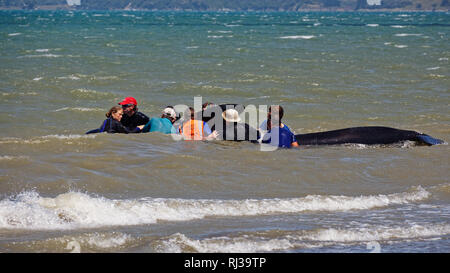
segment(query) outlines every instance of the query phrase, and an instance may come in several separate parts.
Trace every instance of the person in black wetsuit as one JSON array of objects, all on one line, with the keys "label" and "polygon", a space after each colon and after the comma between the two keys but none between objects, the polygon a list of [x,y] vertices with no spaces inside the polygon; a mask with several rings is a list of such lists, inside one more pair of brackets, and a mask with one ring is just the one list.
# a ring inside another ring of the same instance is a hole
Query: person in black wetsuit
[{"label": "person in black wetsuit", "polygon": [[136,99],[132,97],[126,97],[122,102],[118,103],[118,104],[122,106],[123,112],[123,116],[120,122],[123,126],[127,127],[130,131],[137,127],[138,126],[147,124],[150,120],[150,118],[144,114],[140,112],[138,112],[137,103]]},{"label": "person in black wetsuit", "polygon": [[260,137],[260,132],[246,123],[242,123],[238,112],[234,109],[228,109],[222,113],[223,122],[221,126],[215,126],[218,133],[218,139],[233,141],[246,141],[257,142]]},{"label": "person in black wetsuit", "polygon": [[124,134],[133,133],[140,133],[142,128],[145,125],[138,126],[134,128],[130,129],[122,125],[120,121],[121,121],[123,115],[123,111],[121,106],[115,106],[110,109],[106,115],[107,118],[103,123],[100,129],[99,128],[99,132],[118,133],[126,133]]}]

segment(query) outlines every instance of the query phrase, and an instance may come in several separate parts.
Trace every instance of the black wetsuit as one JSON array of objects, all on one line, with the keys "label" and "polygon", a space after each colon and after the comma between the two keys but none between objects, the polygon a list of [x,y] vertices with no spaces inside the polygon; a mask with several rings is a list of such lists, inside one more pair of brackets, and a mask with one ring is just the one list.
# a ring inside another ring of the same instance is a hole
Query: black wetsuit
[{"label": "black wetsuit", "polygon": [[99,132],[116,133],[126,133],[124,134],[133,133],[139,133],[141,130],[137,127],[130,129],[124,126],[118,121],[110,117],[103,122],[101,128],[100,126]]},{"label": "black wetsuit", "polygon": [[218,133],[218,139],[224,140],[235,141],[246,141],[257,142],[260,137],[260,132],[246,123],[227,122],[223,121],[222,128],[220,128],[216,124],[215,128]]},{"label": "black wetsuit", "polygon": [[140,112],[135,112],[131,117],[125,114],[123,115],[120,123],[124,126],[128,128],[128,130],[132,131],[135,128],[140,125],[146,125],[149,121],[150,120],[149,117],[144,114]]}]

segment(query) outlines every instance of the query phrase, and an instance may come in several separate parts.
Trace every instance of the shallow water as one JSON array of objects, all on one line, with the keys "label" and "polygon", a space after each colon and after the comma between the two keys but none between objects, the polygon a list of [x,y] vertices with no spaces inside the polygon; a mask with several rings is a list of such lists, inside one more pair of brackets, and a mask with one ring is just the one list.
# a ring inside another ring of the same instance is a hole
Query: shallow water
[{"label": "shallow water", "polygon": [[158,116],[165,105],[194,104],[194,97],[218,103],[241,103],[245,105],[282,104],[286,110],[284,121],[297,134],[359,126],[380,125],[423,132],[448,142],[450,138],[449,91],[449,13],[255,13],[0,11],[0,252],[69,252],[75,249],[84,252],[369,252],[374,243],[379,244],[381,252],[449,252],[450,217],[449,148],[447,144],[427,147],[408,142],[387,146],[348,145],[313,147],[265,152],[257,144],[225,142],[182,142],[158,133],[131,135],[84,135],[86,131],[99,127],[107,110],[127,96],[137,97],[140,111],[150,116]]}]

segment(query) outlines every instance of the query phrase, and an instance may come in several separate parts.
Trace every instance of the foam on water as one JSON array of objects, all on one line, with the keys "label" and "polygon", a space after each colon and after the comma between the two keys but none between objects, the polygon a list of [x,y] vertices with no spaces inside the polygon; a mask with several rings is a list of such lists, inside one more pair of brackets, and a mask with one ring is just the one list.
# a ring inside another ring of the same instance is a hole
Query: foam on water
[{"label": "foam on water", "polygon": [[43,197],[35,192],[26,192],[0,201],[0,228],[15,229],[67,229],[92,228],[106,226],[119,226],[149,224],[153,224],[160,220],[169,221],[185,221],[217,216],[231,216],[235,217],[274,214],[299,213],[307,211],[344,211],[370,209],[420,201],[428,198],[431,194],[420,186],[409,192],[397,193],[386,195],[360,196],[359,197],[310,195],[301,198],[271,199],[220,200],[200,199],[178,199],[150,198],[113,200],[98,196],[91,196],[85,193],[77,192],[70,192],[59,195],[53,198]]},{"label": "foam on water", "polygon": [[283,231],[277,231],[275,236],[271,231],[240,235],[233,237],[223,236],[197,240],[180,233],[177,233],[162,239],[156,250],[160,252],[214,252],[254,252],[277,251],[285,251],[291,249],[308,249],[334,245],[344,245],[367,244],[367,250],[370,243],[376,242],[383,244],[390,244],[410,240],[432,240],[450,234],[450,225],[439,224],[426,226],[414,224],[410,225],[392,227],[378,226],[363,227],[359,228],[339,229],[334,228],[313,230]]},{"label": "foam on water", "polygon": [[424,34],[417,34],[405,33],[401,33],[399,34],[395,34],[395,36],[400,37],[416,36],[421,36]]},{"label": "foam on water", "polygon": [[70,135],[49,135],[38,137],[34,137],[30,139],[21,139],[23,138],[10,137],[0,138],[0,144],[39,144],[48,142],[51,140],[66,140],[87,139],[91,139],[96,137],[96,135],[95,134],[89,135],[82,135],[72,134]]},{"label": "foam on water", "polygon": [[37,55],[27,55],[19,56],[16,58],[56,58],[63,57],[63,55],[51,54],[41,54]]},{"label": "foam on water", "polygon": [[92,108],[74,107],[62,107],[64,108],[57,109],[52,111],[53,112],[68,111],[72,111],[79,112],[77,111],[84,112],[101,111],[105,111],[104,109],[98,108]]},{"label": "foam on water", "polygon": [[306,39],[306,40],[315,38],[317,36],[313,35],[295,35],[293,36],[283,36],[279,38],[282,39]]},{"label": "foam on water", "polygon": [[1,155],[0,158],[0,162],[3,161],[7,161],[20,160],[29,159],[29,157],[27,156],[15,156]]}]

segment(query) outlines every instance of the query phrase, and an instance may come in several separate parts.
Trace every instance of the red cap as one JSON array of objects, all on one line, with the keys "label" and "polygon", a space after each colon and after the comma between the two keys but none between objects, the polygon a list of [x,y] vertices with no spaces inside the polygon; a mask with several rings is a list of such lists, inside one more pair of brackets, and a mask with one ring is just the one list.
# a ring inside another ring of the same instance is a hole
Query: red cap
[{"label": "red cap", "polygon": [[121,102],[117,104],[122,105],[132,104],[137,106],[137,102],[135,98],[131,97],[127,97]]}]

